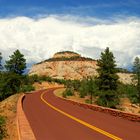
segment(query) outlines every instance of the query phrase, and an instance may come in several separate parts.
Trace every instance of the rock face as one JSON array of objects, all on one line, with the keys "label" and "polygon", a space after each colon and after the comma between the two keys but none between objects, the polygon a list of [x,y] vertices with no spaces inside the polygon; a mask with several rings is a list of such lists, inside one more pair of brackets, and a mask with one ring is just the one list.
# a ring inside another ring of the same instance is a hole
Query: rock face
[{"label": "rock face", "polygon": [[[87,58],[81,57],[79,54],[71,52],[61,52],[54,54],[53,58],[47,60],[38,64],[33,65],[33,66],[29,72],[29,75],[33,75],[35,74],[40,75],[44,75],[49,76],[53,78],[64,79],[79,79],[79,80],[83,78],[88,76],[92,76],[94,77],[98,75],[97,71],[95,70],[98,68],[96,59],[94,60]],[[118,73],[119,77],[120,77],[120,81],[126,84],[130,84],[132,82],[132,78],[131,75],[133,74],[128,74]]]},{"label": "rock face", "polygon": [[135,81],[131,80],[133,79],[133,74],[125,73],[118,73],[119,79],[119,81],[125,84],[131,84]]},{"label": "rock face", "polygon": [[29,73],[31,75],[35,74],[40,75],[45,75],[49,76],[53,78],[64,79],[81,79],[88,76],[96,76],[97,74],[96,70],[97,66],[96,65],[96,61],[54,61],[52,62],[45,62],[41,64],[36,65],[35,64],[32,68]]}]

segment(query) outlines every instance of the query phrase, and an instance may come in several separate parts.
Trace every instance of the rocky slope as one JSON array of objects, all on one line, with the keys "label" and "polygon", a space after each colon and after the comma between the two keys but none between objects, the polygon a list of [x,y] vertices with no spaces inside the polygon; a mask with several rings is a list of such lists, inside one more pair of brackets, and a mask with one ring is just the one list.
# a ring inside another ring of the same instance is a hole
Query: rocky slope
[{"label": "rocky slope", "polygon": [[[88,76],[97,76],[97,70],[96,72],[97,66],[97,61],[87,58],[82,57],[78,54],[76,53],[70,52],[66,51],[68,52],[61,52],[54,54],[53,58],[51,58],[49,59],[34,65],[33,66],[29,72],[29,75],[37,74],[38,75],[44,75],[49,76],[53,78],[64,79],[81,79]],[[130,84],[132,82],[132,78],[131,75],[133,74],[118,73],[119,77],[120,77],[120,81],[126,84]]]}]

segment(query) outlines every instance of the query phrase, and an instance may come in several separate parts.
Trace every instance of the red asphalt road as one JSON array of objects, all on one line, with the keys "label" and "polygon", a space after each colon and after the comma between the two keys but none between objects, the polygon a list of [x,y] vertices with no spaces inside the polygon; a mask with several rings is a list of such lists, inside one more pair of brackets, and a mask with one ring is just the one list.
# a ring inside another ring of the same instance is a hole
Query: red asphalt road
[{"label": "red asphalt road", "polygon": [[[42,101],[40,96],[44,91],[39,91],[32,94],[30,94],[26,95],[24,100],[23,103],[23,109],[30,124],[35,136],[37,140],[107,140],[112,139],[85,126],[58,112],[53,109],[46,104]],[[119,118],[103,113],[94,111],[89,109],[85,109],[76,105],[74,105],[68,102],[62,100],[57,97],[53,94],[54,89],[50,89],[45,91],[43,98],[49,103],[59,109],[73,116],[90,124],[107,132],[125,140],[140,140],[140,123],[136,122],[133,122]]]}]

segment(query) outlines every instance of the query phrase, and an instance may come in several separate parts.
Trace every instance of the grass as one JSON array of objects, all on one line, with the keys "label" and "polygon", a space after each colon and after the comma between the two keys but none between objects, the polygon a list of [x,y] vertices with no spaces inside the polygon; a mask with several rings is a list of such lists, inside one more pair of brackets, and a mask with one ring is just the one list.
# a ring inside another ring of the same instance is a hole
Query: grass
[{"label": "grass", "polygon": [[60,88],[62,89],[56,89],[54,92],[55,95],[59,97],[62,97],[63,93],[65,90],[65,88]]}]

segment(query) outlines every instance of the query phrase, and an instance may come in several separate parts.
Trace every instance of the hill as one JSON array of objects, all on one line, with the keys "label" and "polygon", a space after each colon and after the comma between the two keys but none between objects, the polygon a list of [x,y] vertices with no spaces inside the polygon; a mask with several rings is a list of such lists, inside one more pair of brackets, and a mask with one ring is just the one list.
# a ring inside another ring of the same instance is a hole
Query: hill
[{"label": "hill", "polygon": [[[77,79],[79,80],[84,78],[85,77],[92,76],[94,77],[98,75],[97,71],[95,70],[98,68],[97,63],[97,61],[90,58],[86,58],[77,53],[68,51],[64,51],[66,52],[59,52],[55,54],[54,55],[52,58],[46,60],[32,66],[31,70],[29,71],[29,75],[33,75],[35,74],[40,75],[44,75],[49,76],[53,78],[62,79],[69,79],[74,80],[72,79]],[[120,78],[120,81],[126,84],[130,84],[132,81],[132,74],[118,71],[118,74]]]}]

